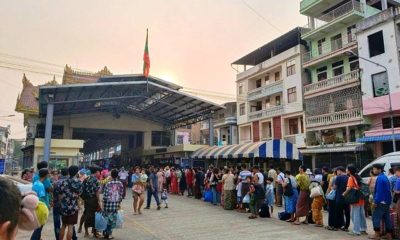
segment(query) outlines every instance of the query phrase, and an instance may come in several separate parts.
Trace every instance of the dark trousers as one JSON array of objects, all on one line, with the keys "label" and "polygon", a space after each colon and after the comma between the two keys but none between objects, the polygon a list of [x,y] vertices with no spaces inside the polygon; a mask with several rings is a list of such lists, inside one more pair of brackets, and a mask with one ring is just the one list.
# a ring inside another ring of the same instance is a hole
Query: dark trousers
[{"label": "dark trousers", "polygon": [[147,192],[147,207],[150,207],[151,203],[151,199],[153,195],[157,204],[158,207],[160,204],[159,198],[158,195],[158,191],[156,188],[155,191],[153,191],[150,189],[148,189]]},{"label": "dark trousers", "polygon": [[343,228],[348,229],[350,224],[350,207],[349,205],[344,203],[336,202],[335,213],[336,211],[335,218],[335,222],[334,227],[336,228],[340,228],[345,227]]},{"label": "dark trousers", "polygon": [[335,213],[336,206],[335,208],[336,201],[334,200],[329,200],[328,205],[328,210],[329,214],[328,221],[328,226],[333,227],[335,226],[335,222],[336,212]]},{"label": "dark trousers", "polygon": [[[59,240],[59,236],[61,227],[61,214],[59,209],[53,208],[53,217],[54,227],[55,239],[58,240]],[[72,238],[73,240],[77,240],[78,239],[76,234],[75,227],[73,229],[73,234]]]},{"label": "dark trousers", "polygon": [[123,185],[123,198],[127,197],[126,196],[126,193],[127,183],[128,185],[127,180],[122,180],[121,182]]}]

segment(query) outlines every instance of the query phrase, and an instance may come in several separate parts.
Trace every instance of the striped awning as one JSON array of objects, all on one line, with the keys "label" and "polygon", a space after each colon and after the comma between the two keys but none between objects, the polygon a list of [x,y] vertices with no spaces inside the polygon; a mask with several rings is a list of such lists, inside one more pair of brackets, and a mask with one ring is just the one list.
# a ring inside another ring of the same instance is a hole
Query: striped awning
[{"label": "striped awning", "polygon": [[374,142],[383,142],[392,141],[394,137],[395,141],[400,140],[400,134],[395,134],[393,135],[388,135],[370,136],[366,136],[357,139],[357,142],[361,143]]},{"label": "striped awning", "polygon": [[302,160],[302,156],[298,149],[292,144],[284,140],[276,139],[275,140],[252,143],[238,144],[234,145],[220,146],[215,146],[205,147],[198,150],[194,152],[191,156],[192,159],[227,159],[250,158],[274,158],[279,159],[298,160]]}]

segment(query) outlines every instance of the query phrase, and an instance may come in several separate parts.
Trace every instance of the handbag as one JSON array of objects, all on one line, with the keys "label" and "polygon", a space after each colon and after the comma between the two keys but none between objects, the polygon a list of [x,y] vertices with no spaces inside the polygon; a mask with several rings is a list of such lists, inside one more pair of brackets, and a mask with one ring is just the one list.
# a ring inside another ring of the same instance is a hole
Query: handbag
[{"label": "handbag", "polygon": [[361,198],[361,194],[360,190],[352,188],[344,197],[345,198],[345,202],[348,204],[354,204],[358,203]]},{"label": "handbag", "polygon": [[246,194],[243,199],[242,202],[245,203],[250,203],[250,198],[249,194]]},{"label": "handbag", "polygon": [[[359,201],[362,197],[363,196],[360,190],[359,189],[353,188],[344,196],[346,204],[355,204],[359,202]],[[352,180],[355,182],[357,188],[358,188],[357,180],[355,179]]]},{"label": "handbag", "polygon": [[213,194],[211,190],[207,190],[204,195],[204,201],[207,202],[212,202],[213,196]]},{"label": "handbag", "polygon": [[283,194],[288,197],[292,196],[294,194],[292,185],[291,180],[292,179],[288,178],[289,181],[287,185],[284,190]]},{"label": "handbag", "polygon": [[332,189],[334,190],[332,190],[328,193],[326,195],[326,199],[331,200],[331,201],[335,200],[336,196],[336,190]]}]

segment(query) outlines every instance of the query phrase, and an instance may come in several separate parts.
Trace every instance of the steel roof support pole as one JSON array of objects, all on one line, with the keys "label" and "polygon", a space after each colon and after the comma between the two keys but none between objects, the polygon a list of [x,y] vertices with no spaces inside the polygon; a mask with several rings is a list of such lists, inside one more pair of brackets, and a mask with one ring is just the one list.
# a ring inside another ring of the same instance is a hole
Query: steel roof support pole
[{"label": "steel roof support pole", "polygon": [[53,101],[50,101],[47,105],[47,111],[45,127],[45,132],[44,147],[43,154],[44,158],[43,160],[48,162],[50,157],[51,140],[53,119],[54,105]]},{"label": "steel roof support pole", "polygon": [[211,117],[207,120],[209,120],[209,144],[210,146],[214,146],[214,133],[213,118]]}]

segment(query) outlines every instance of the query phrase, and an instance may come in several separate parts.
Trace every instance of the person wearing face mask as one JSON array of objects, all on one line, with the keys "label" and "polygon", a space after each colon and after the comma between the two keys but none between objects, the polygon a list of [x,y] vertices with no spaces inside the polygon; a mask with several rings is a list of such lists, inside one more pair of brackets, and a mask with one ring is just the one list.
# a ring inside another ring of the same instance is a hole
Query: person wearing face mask
[{"label": "person wearing face mask", "polygon": [[12,240],[16,239],[17,229],[20,214],[19,214],[21,206],[21,195],[18,189],[11,181],[4,179],[0,178],[0,203],[1,201],[0,208],[0,240]]}]

